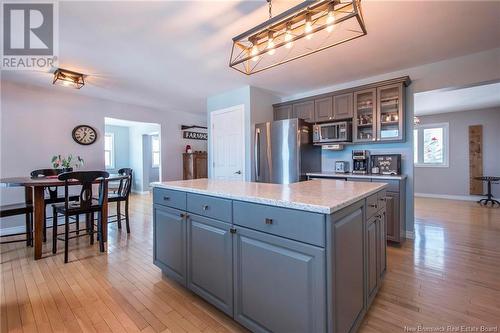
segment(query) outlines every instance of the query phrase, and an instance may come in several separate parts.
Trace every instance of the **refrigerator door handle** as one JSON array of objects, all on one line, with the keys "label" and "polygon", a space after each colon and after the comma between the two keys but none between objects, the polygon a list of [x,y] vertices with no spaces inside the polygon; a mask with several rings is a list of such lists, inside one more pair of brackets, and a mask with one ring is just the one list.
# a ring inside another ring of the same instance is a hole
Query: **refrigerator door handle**
[{"label": "refrigerator door handle", "polygon": [[260,177],[260,129],[258,128],[256,128],[255,137],[254,155],[255,165],[255,173],[256,181],[258,181]]}]

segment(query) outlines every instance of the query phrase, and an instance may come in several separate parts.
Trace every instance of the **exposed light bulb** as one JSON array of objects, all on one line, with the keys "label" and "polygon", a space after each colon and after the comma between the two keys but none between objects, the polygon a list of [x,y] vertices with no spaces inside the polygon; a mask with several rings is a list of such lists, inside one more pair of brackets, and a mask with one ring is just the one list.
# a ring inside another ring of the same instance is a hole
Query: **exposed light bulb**
[{"label": "exposed light bulb", "polygon": [[275,50],[274,46],[275,48],[274,40],[272,32],[269,32],[268,36],[268,40],[267,47],[268,51],[267,54],[272,55],[274,54],[276,50]]},{"label": "exposed light bulb", "polygon": [[256,62],[257,61],[259,57],[257,55],[259,51],[258,48],[258,46],[254,44],[251,50],[252,61]]},{"label": "exposed light bulb", "polygon": [[293,38],[291,33],[290,28],[287,28],[284,39],[286,43],[285,46],[285,47],[289,49],[291,48],[293,44],[292,40]]},{"label": "exposed light bulb", "polygon": [[305,31],[307,40],[312,38],[312,34],[311,33],[313,29],[312,28],[312,24],[311,20],[310,15],[308,15],[306,16]]},{"label": "exposed light bulb", "polygon": [[326,21],[327,27],[326,29],[329,33],[333,31],[334,29],[335,18],[333,8],[330,8],[329,13],[328,11],[328,16]]}]

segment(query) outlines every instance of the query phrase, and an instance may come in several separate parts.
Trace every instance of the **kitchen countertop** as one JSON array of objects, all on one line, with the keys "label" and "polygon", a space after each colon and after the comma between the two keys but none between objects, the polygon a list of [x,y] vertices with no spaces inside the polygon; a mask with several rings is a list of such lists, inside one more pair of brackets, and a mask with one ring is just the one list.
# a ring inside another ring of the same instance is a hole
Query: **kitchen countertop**
[{"label": "kitchen countertop", "polygon": [[206,179],[189,180],[151,183],[153,187],[175,190],[255,203],[288,208],[325,214],[331,214],[387,187],[386,183],[350,182],[328,179],[313,180],[290,184],[276,184]]},{"label": "kitchen countertop", "polygon": [[327,171],[323,172],[316,172],[306,173],[307,176],[316,177],[336,177],[359,178],[368,178],[394,180],[401,180],[406,179],[407,175],[392,175],[370,174],[364,174],[342,173],[336,173],[333,171]]}]

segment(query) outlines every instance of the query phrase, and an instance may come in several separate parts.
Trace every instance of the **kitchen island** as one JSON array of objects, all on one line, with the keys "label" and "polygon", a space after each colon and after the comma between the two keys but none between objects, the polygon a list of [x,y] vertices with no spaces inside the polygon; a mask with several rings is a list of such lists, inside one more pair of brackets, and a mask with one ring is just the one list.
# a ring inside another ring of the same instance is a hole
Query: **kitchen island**
[{"label": "kitchen island", "polygon": [[182,181],[154,183],[154,262],[164,274],[180,283],[212,304],[253,332],[332,332],[339,333],[356,331],[379,288],[386,269],[385,208],[386,192],[384,183],[364,183],[334,180],[314,180],[286,185],[201,179]]}]

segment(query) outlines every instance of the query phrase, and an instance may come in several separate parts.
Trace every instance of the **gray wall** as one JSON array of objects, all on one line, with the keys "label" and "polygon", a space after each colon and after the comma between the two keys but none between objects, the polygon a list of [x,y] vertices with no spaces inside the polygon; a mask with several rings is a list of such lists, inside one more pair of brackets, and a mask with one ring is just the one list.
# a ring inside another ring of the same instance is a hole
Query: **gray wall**
[{"label": "gray wall", "polygon": [[[415,167],[415,193],[448,195],[465,196],[469,196],[469,164],[468,141],[468,126],[473,125],[483,125],[483,175],[500,176],[500,107],[498,108],[447,113],[424,116],[419,116],[421,124],[444,123],[449,123],[449,168],[435,167]],[[493,185],[493,194],[498,197],[500,196],[500,185]]]},{"label": "gray wall", "polygon": [[[213,96],[207,98],[208,137],[208,146],[210,147],[211,138],[210,127],[211,129],[210,118],[211,112],[239,105],[244,105],[245,129],[245,180],[249,181],[254,179],[254,175],[252,169],[253,158],[252,149],[255,124],[268,121],[272,121],[273,117],[273,110],[272,105],[280,101],[278,97],[271,92],[260,88],[249,86],[243,86],[243,87],[226,92]],[[210,176],[212,169],[212,164],[211,153],[209,150],[208,155],[208,171]]]},{"label": "gray wall", "polygon": [[130,167],[129,152],[129,128],[124,126],[105,125],[105,133],[114,133],[114,147],[115,153],[114,160],[114,168],[110,169],[107,169],[108,172],[115,173],[122,168]]}]

